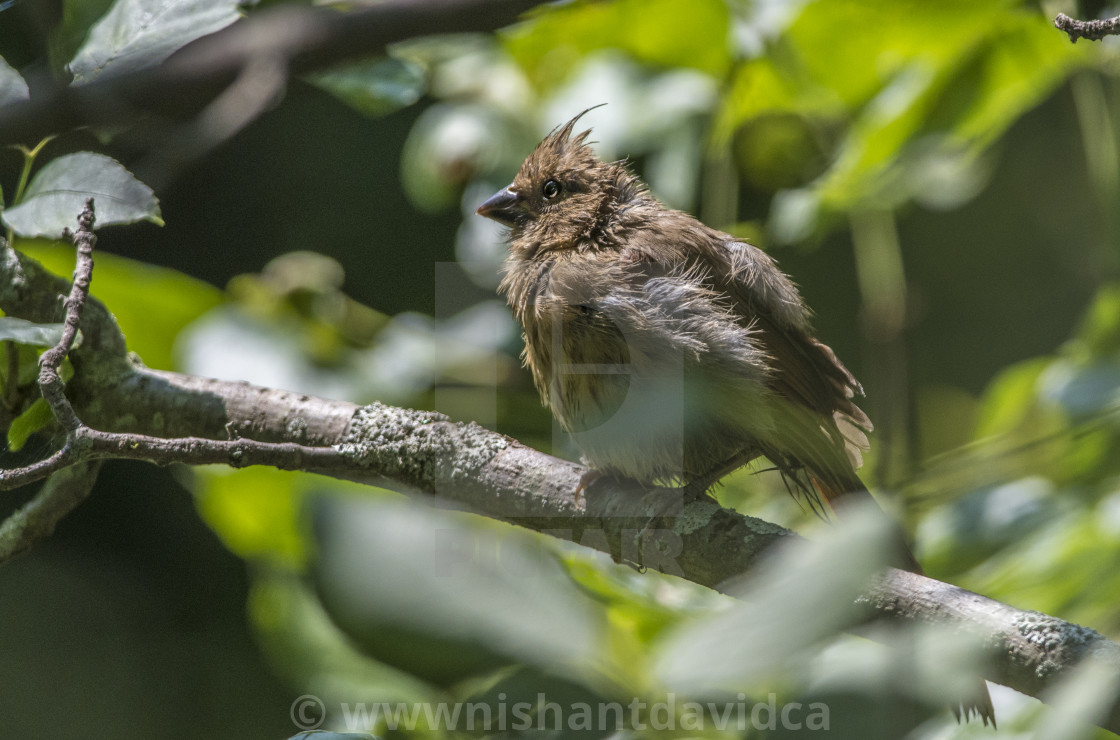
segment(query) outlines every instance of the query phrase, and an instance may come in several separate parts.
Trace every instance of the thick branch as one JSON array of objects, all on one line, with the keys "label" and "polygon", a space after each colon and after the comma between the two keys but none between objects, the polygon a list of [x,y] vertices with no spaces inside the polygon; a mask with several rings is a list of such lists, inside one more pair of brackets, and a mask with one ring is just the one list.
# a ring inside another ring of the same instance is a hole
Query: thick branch
[{"label": "thick branch", "polygon": [[147,111],[183,118],[199,111],[257,58],[276,60],[297,75],[349,60],[383,53],[390,44],[416,37],[437,34],[491,31],[515,22],[520,13],[540,4],[543,0],[390,0],[348,13],[283,4],[256,12],[223,30],[189,44],[157,67],[102,79],[84,85],[37,91],[33,100],[6,106],[0,114],[0,142],[33,143],[50,134],[85,125],[108,125],[135,122],[138,112]]},{"label": "thick branch", "polygon": [[[298,396],[301,417],[288,408],[293,394],[148,370],[117,359],[92,356],[88,341],[71,353],[76,365],[99,369],[81,380],[83,391],[72,395],[79,418],[104,420],[105,426],[89,433],[73,460],[127,457],[157,461],[257,463],[303,469],[380,486],[427,495],[444,502],[608,552],[617,559],[672,573],[712,588],[722,588],[751,567],[759,554],[792,535],[781,527],[721,508],[712,501],[695,501],[682,506],[677,491],[638,492],[605,478],[595,483],[579,501],[574,495],[585,468],[525,447],[514,440],[470,424],[452,423],[440,414],[373,405],[366,407]],[[955,587],[906,572],[891,570],[862,598],[876,612],[895,619],[946,622],[980,635],[994,654],[992,679],[1031,695],[1042,696],[1089,654],[1120,676],[1120,647],[1093,631],[1039,613],[1020,610]],[[0,259],[0,311],[36,320],[44,304],[37,293],[57,294],[59,282],[28,260]],[[115,337],[115,326],[90,326],[90,315],[112,320],[92,298],[80,326],[86,336]],[[226,436],[233,427],[276,442],[201,438]],[[4,270],[17,268],[25,283],[23,290],[3,289],[11,277]],[[172,426],[179,431],[196,428],[193,439],[161,439]],[[1120,707],[1101,726],[1120,731]],[[140,437],[146,446],[134,449],[120,441]],[[253,407],[251,422],[242,430],[241,414]],[[309,435],[316,444],[331,444],[308,454]],[[227,457],[239,448],[246,457],[234,462]],[[142,389],[143,403],[134,403],[136,389]],[[327,421],[320,424],[309,417],[320,413]],[[222,403],[239,412],[221,414]]]}]

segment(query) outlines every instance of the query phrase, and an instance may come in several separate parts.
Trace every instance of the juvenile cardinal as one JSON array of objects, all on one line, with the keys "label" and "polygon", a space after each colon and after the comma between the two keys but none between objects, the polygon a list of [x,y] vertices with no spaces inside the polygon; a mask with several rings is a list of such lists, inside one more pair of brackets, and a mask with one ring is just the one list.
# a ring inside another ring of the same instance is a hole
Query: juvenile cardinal
[{"label": "juvenile cardinal", "polygon": [[579,116],[550,133],[524,162],[513,182],[481,205],[477,212],[510,227],[509,251],[500,288],[524,328],[525,362],[544,401],[580,447],[586,463],[599,473],[646,483],[682,484],[692,495],[706,492],[720,477],[760,456],[766,456],[810,502],[822,498],[834,507],[854,498],[871,498],[855,472],[872,424],[852,399],[863,389],[832,351],[813,336],[808,310],[791,280],[765,252],[659,203],[622,162],[600,162],[585,141],[590,131],[571,136]]},{"label": "juvenile cardinal", "polygon": [[[500,288],[524,328],[524,359],[543,400],[583,452],[584,461],[598,474],[632,479],[643,484],[681,484],[687,497],[700,496],[729,472],[763,455],[779,469],[792,490],[816,507],[822,501],[839,513],[851,502],[873,500],[856,473],[873,424],[853,400],[863,388],[829,348],[814,337],[809,312],[791,279],[761,250],[658,202],[622,162],[601,162],[585,142],[591,131],[572,135],[582,113],[550,133],[525,160],[512,183],[482,204],[477,212],[509,227],[509,251]],[[966,710],[994,720],[986,687]],[[899,565],[915,572],[922,570],[899,537]]]}]

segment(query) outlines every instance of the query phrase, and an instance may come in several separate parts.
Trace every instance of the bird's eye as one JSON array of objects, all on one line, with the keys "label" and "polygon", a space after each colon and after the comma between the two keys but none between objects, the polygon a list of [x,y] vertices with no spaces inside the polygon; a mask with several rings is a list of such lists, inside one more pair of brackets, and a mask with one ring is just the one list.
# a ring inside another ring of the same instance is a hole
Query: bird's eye
[{"label": "bird's eye", "polygon": [[561,186],[556,180],[550,179],[545,182],[542,187],[542,193],[545,198],[549,200],[553,199],[559,195],[561,191]]}]

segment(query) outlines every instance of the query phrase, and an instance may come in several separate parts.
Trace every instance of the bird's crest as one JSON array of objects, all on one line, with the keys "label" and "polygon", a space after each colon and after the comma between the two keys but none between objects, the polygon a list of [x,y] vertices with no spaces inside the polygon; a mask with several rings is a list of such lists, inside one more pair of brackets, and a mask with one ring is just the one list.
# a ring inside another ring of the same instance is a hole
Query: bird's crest
[{"label": "bird's crest", "polygon": [[532,181],[547,170],[550,174],[560,174],[566,171],[594,170],[603,165],[591,149],[586,140],[591,133],[590,128],[577,134],[573,134],[576,125],[580,119],[590,111],[603,106],[605,103],[585,109],[565,123],[553,129],[540,143],[524,163],[521,174]]}]

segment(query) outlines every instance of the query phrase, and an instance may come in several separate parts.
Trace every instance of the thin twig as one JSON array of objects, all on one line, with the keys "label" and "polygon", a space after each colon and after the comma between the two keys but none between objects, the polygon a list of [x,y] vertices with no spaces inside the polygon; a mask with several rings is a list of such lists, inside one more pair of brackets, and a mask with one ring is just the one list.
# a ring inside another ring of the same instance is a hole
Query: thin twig
[{"label": "thin twig", "polygon": [[1053,21],[1055,27],[1067,33],[1072,44],[1076,42],[1079,38],[1083,38],[1094,41],[1103,39],[1107,36],[1120,34],[1120,16],[1101,20],[1082,21],[1070,17],[1060,12]]},{"label": "thin twig", "polygon": [[236,468],[263,465],[285,470],[338,469],[350,464],[348,458],[334,447],[318,447],[282,442],[265,442],[241,438],[234,440],[215,440],[196,437],[168,438],[126,433],[112,433],[95,430],[80,423],[59,450],[46,459],[23,467],[0,471],[0,490],[10,490],[37,481],[78,462],[106,459],[126,459],[146,461],[161,465],[180,463],[192,465],[221,464]]},{"label": "thin twig", "polygon": [[76,337],[83,307],[88,296],[93,267],[92,250],[97,239],[92,230],[96,219],[93,198],[87,198],[83,212],[78,217],[79,229],[71,238],[77,250],[77,260],[70,294],[65,300],[65,315],[63,329],[58,343],[43,353],[40,359],[39,387],[56,420],[69,436],[79,427],[81,423],[65,395],[64,386],[59,370]]},{"label": "thin twig", "polygon": [[77,249],[77,260],[70,294],[65,300],[65,315],[63,331],[57,344],[43,353],[40,359],[39,387],[56,420],[66,433],[65,441],[60,449],[47,458],[23,467],[0,471],[0,490],[8,490],[45,478],[80,462],[110,458],[143,460],[165,465],[175,462],[191,464],[224,464],[235,468],[253,465],[266,465],[283,469],[330,468],[346,464],[347,459],[336,447],[310,446],[289,442],[266,442],[249,439],[218,440],[195,437],[169,438],[130,433],[114,433],[94,430],[82,422],[70,403],[59,370],[77,334],[82,312],[88,298],[93,266],[92,252],[96,239],[93,229],[95,221],[94,202],[90,197],[78,219],[79,230],[70,236]]}]

